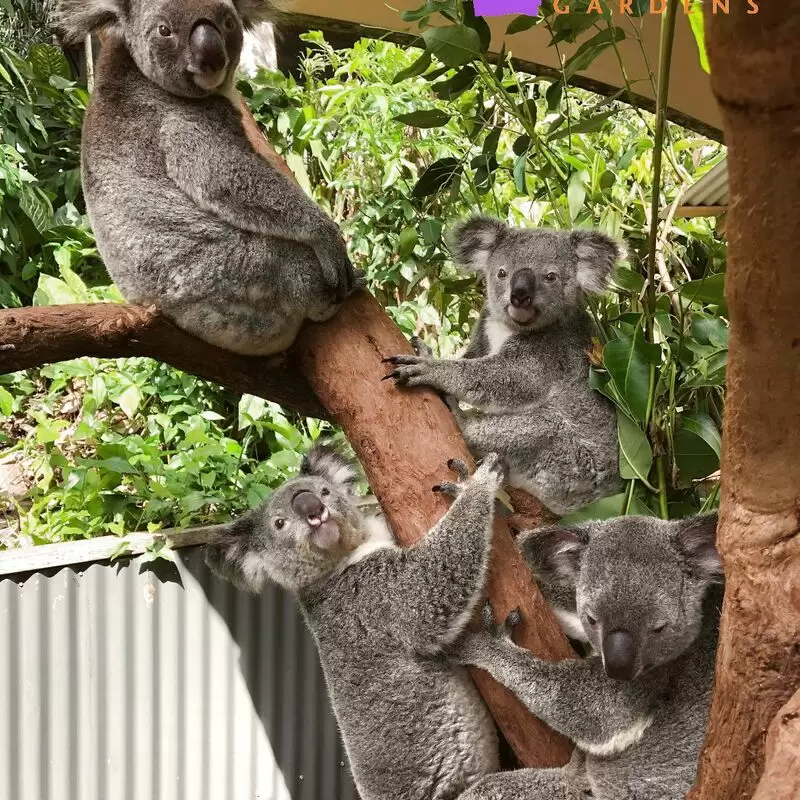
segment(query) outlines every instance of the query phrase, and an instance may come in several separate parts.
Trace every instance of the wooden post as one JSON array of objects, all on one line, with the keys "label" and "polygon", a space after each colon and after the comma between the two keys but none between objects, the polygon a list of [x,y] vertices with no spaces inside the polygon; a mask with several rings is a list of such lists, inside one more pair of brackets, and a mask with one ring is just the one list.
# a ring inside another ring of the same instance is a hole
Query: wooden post
[{"label": "wooden post", "polygon": [[711,3],[705,4],[713,90],[723,110],[729,165],[730,196],[727,295],[730,315],[730,353],[723,443],[722,496],[718,546],[725,563],[726,587],[715,687],[706,746],[700,761],[698,783],[689,796],[694,800],[735,800],[752,797],[764,765],[764,734],[775,714],[800,684],[800,228],[800,0],[758,3],[757,15],[747,2],[730,3],[730,14],[711,14]]}]

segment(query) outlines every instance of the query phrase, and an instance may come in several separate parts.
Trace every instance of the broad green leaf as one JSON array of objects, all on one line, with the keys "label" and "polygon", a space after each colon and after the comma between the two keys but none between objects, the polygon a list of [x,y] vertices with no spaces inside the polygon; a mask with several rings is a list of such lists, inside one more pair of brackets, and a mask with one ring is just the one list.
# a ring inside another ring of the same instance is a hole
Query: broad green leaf
[{"label": "broad green leaf", "polygon": [[439,99],[452,100],[460,95],[474,84],[478,74],[474,67],[468,64],[462,68],[450,79],[433,84],[432,88]]},{"label": "broad green leaf", "polygon": [[452,184],[456,177],[461,174],[462,166],[458,159],[450,157],[439,160],[430,165],[419,178],[412,192],[412,197],[419,198],[435,195]]},{"label": "broad green leaf", "polygon": [[627,480],[638,479],[648,485],[648,477],[653,461],[653,453],[649,442],[643,431],[622,411],[617,410],[618,436],[620,451],[620,476]]},{"label": "broad green leaf", "polygon": [[80,302],[80,298],[76,294],[64,281],[46,274],[40,274],[36,291],[34,293],[32,301],[33,305],[40,306],[72,304]]},{"label": "broad green leaf", "polygon": [[35,44],[30,47],[29,54],[29,60],[38,79],[47,84],[52,76],[57,76],[68,81],[72,78],[70,66],[60,48],[47,44]]},{"label": "broad green leaf", "polygon": [[[622,493],[597,500],[584,507],[561,518],[560,523],[571,524],[600,520],[604,520],[619,516],[624,513],[626,494]],[[653,516],[653,512],[634,494],[630,506],[629,515]]]},{"label": "broad green leaf", "polygon": [[586,186],[590,176],[587,171],[584,170],[571,174],[568,187],[568,203],[571,220],[574,222],[584,205],[586,194]]},{"label": "broad green leaf", "polygon": [[604,348],[603,357],[604,366],[612,377],[617,390],[636,419],[641,422],[645,421],[650,389],[650,368],[660,363],[661,351],[660,346],[645,342],[641,329],[637,329],[633,336],[617,338],[607,343]]},{"label": "broad green leaf", "polygon": [[450,121],[451,116],[445,112],[437,109],[425,109],[395,116],[395,120],[404,124],[420,128],[435,128],[444,126]]},{"label": "broad green leaf", "polygon": [[141,392],[137,386],[132,384],[122,392],[117,401],[119,405],[128,418],[133,418],[140,405],[142,398]]},{"label": "broad green leaf", "polygon": [[398,249],[401,257],[407,257],[412,253],[419,240],[418,232],[415,228],[408,226],[400,234],[398,238]]},{"label": "broad green leaf", "polygon": [[708,58],[705,40],[705,32],[703,8],[703,0],[691,0],[690,13],[686,15],[692,30],[698,51],[699,60],[702,68],[707,74],[710,74],[710,66]]},{"label": "broad green leaf", "polygon": [[560,81],[554,81],[548,88],[546,92],[546,99],[549,112],[550,111],[555,111],[560,107],[563,94],[563,83]]},{"label": "broad green leaf", "polygon": [[536,25],[541,21],[541,17],[525,15],[519,15],[508,25],[506,32],[508,36],[528,30]]},{"label": "broad green leaf", "polygon": [[702,279],[688,282],[679,287],[679,292],[681,296],[690,302],[694,302],[702,304],[725,305],[725,273],[718,273]]},{"label": "broad green leaf", "polygon": [[424,74],[430,66],[432,62],[432,57],[430,52],[425,50],[420,57],[416,60],[408,67],[397,74],[392,81],[393,86],[407,79],[420,76]]},{"label": "broad green leaf", "polygon": [[0,386],[0,413],[5,417],[10,416],[14,409],[14,399],[10,392],[7,391],[4,387]]},{"label": "broad green leaf", "polygon": [[479,34],[472,28],[462,24],[429,28],[424,31],[423,36],[427,49],[443,63],[449,67],[460,67],[479,56],[481,52],[481,43]]},{"label": "broad green leaf", "polygon": [[721,453],[721,436],[712,418],[702,412],[686,412],[681,417],[681,426],[674,436],[674,452],[682,483],[687,483],[693,480],[704,478],[713,473],[719,468]]},{"label": "broad green leaf", "polygon": [[618,27],[605,28],[582,44],[570,58],[564,63],[564,78],[568,81],[578,72],[585,71],[604,50],[626,38],[625,31]]},{"label": "broad green leaf", "polygon": [[20,208],[28,217],[40,233],[46,232],[50,226],[52,220],[53,212],[52,207],[49,200],[42,191],[24,182],[20,188]]},{"label": "broad green leaf", "polygon": [[565,137],[572,134],[581,134],[599,131],[610,118],[619,112],[615,110],[594,115],[579,121],[566,128],[555,131],[546,138],[551,141]]},{"label": "broad green leaf", "polygon": [[612,283],[617,287],[623,290],[637,295],[643,290],[645,283],[645,278],[639,273],[627,268],[621,267],[617,268],[612,275]]},{"label": "broad green leaf", "polygon": [[442,222],[432,218],[428,218],[421,222],[419,227],[424,243],[429,246],[437,244],[441,241],[443,226]]},{"label": "broad green leaf", "polygon": [[691,330],[693,338],[703,344],[707,344],[719,348],[728,348],[728,327],[723,320],[718,317],[707,316],[700,314],[692,314]]},{"label": "broad green leaf", "polygon": [[526,174],[527,156],[524,154],[517,157],[513,170],[513,175],[516,189],[521,194],[525,194],[527,190],[526,181]]}]

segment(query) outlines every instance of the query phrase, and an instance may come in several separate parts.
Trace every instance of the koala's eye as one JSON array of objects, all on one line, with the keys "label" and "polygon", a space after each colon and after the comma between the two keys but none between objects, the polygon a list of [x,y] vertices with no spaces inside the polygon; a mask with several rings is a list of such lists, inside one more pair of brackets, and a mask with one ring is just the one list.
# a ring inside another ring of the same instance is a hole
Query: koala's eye
[{"label": "koala's eye", "polygon": [[667,626],[667,623],[662,623],[660,624],[655,626],[651,629],[652,633],[657,634],[664,632]]},{"label": "koala's eye", "polygon": [[330,495],[330,490],[327,488],[322,488],[321,493],[322,496],[324,497]]},{"label": "koala's eye", "polygon": [[586,620],[589,625],[593,627],[597,624],[597,619],[591,615],[587,613],[586,616]]},{"label": "koala's eye", "polygon": [[550,271],[552,272],[548,272],[545,276],[545,281],[549,283],[551,283],[555,282],[558,278],[558,274],[556,272]]},{"label": "koala's eye", "polygon": [[501,269],[497,271],[497,276],[499,279],[503,279],[507,277],[507,272],[505,269]]},{"label": "koala's eye", "polygon": [[274,525],[277,530],[280,530],[284,528],[286,523],[286,520],[282,518],[278,518],[274,520]]},{"label": "koala's eye", "polygon": [[165,25],[161,24],[158,28],[159,35],[163,37],[171,37],[172,33],[169,27]]},{"label": "koala's eye", "polygon": [[226,15],[223,21],[223,26],[225,30],[230,31],[234,30],[236,26],[236,21],[232,15]]}]

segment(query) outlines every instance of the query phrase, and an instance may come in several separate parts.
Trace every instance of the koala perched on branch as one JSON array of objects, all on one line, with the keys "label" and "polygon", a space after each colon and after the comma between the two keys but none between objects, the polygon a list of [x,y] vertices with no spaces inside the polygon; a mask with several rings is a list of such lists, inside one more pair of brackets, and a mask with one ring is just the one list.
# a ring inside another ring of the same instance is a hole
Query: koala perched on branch
[{"label": "koala perched on branch", "polygon": [[722,594],[722,565],[715,547],[716,515],[669,522],[646,517],[626,517],[571,527],[548,527],[520,537],[519,546],[547,591],[548,581],[560,584],[556,596],[570,583],[574,599],[574,619],[597,654],[583,660],[555,663],[542,661],[513,644],[508,634],[514,615],[502,626],[495,625],[490,609],[484,609],[484,632],[468,635],[453,647],[455,662],[481,667],[519,696],[533,714],[577,743],[576,755],[566,770],[525,770],[485,778],[463,796],[463,800],[561,800],[589,796],[597,800],[681,800],[693,784],[710,706]]},{"label": "koala perched on branch", "polygon": [[502,481],[497,456],[488,456],[469,480],[462,462],[449,462],[463,482],[434,488],[457,496],[448,512],[417,546],[406,549],[396,546],[386,527],[361,515],[354,505],[352,466],[324,446],[310,451],[298,478],[285,483],[262,506],[232,523],[219,541],[207,547],[206,561],[214,571],[241,587],[257,593],[269,578],[294,593],[316,642],[333,705],[362,800],[451,800],[481,777],[498,769],[498,745],[494,723],[464,668],[449,665],[442,652],[464,631],[480,600],[488,568],[495,494]]},{"label": "koala perched on branch", "polygon": [[273,0],[61,0],[58,19],[62,39],[74,43],[101,27],[108,32],[96,68],[95,85],[83,130],[82,176],[89,217],[108,270],[129,302],[157,306],[180,327],[214,345],[246,355],[269,355],[289,348],[305,318],[320,321],[330,318],[358,281],[337,226],[288,178],[256,155],[246,138],[233,83],[243,41],[243,29],[276,12]]},{"label": "koala perched on branch", "polygon": [[[402,386],[429,386],[447,395],[468,445],[477,454],[496,452],[509,463],[509,484],[533,493],[551,512],[562,515],[621,490],[615,415],[612,405],[588,385],[588,353],[592,346],[593,323],[585,308],[584,292],[600,292],[620,255],[620,247],[605,235],[592,231],[563,232],[538,229],[511,229],[498,221],[478,216],[459,226],[451,237],[456,260],[484,276],[487,302],[463,358],[437,361],[428,354],[392,357],[386,360],[396,367],[390,375]],[[477,408],[463,412],[456,404],[461,401]]]}]

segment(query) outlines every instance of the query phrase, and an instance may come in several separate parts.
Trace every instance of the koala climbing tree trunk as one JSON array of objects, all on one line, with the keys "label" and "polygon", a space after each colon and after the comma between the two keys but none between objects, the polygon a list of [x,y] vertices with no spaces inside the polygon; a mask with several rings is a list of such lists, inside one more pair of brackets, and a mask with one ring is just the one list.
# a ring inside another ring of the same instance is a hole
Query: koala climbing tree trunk
[{"label": "koala climbing tree trunk", "polygon": [[[785,0],[779,3],[760,3],[758,14],[748,14],[746,3],[731,3],[730,14],[711,14],[711,3],[705,4],[712,86],[722,109],[729,152],[730,212],[727,298],[730,312],[730,352],[724,433],[723,490],[718,544],[725,564],[726,586],[716,680],[707,740],[692,800],[729,800],[752,797],[765,763],[764,733],[778,710],[800,685],[800,406],[800,237],[797,226],[800,202],[800,0]],[[758,798],[797,797],[797,755],[793,775],[775,758],[759,789]],[[800,745],[800,727],[790,713],[784,731],[771,739],[779,748],[782,735]],[[794,781],[795,791],[783,792]]]},{"label": "koala climbing tree trunk", "polygon": [[[247,358],[222,351],[181,331],[151,309],[108,304],[0,310],[0,374],[84,355],[112,357],[139,355],[153,357],[233,389],[273,399],[309,415],[332,418],[343,426],[401,543],[407,546],[419,540],[445,512],[447,502],[430,490],[433,485],[452,478],[446,466],[447,458],[471,459],[451,413],[439,397],[427,390],[400,391],[380,378],[387,372],[380,358],[411,350],[401,333],[372,297],[363,292],[352,297],[330,322],[306,327],[292,351],[285,357]],[[559,659],[574,656],[555,619],[544,602],[511,538],[506,522],[498,516],[488,590],[498,616],[519,605],[524,621],[517,633],[518,642],[542,658]],[[476,669],[474,679],[499,726],[524,766],[559,766],[569,761],[571,745],[534,718],[510,692]],[[254,120],[244,108],[244,125],[255,150],[279,169],[292,174],[262,136]],[[547,518],[545,510],[517,491],[513,503],[532,526]]]}]

